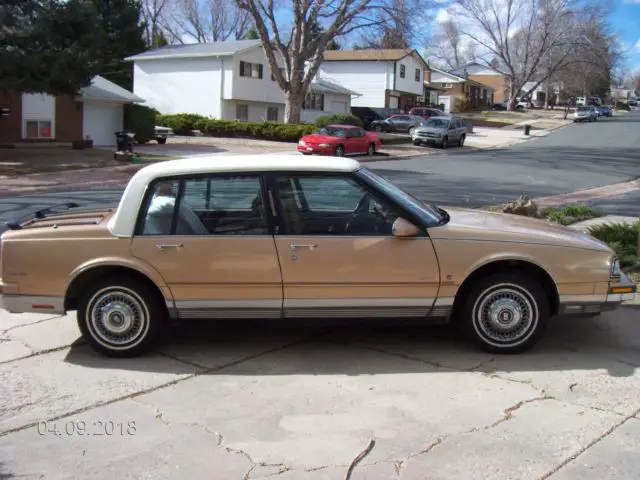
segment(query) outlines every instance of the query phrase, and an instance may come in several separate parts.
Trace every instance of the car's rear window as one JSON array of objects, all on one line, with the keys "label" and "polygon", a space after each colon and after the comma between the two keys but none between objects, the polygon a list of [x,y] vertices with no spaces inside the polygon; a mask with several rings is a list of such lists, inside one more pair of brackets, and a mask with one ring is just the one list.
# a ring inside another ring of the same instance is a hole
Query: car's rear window
[{"label": "car's rear window", "polygon": [[432,118],[425,123],[425,126],[432,127],[440,127],[440,128],[449,126],[448,125],[448,120],[436,118]]},{"label": "car's rear window", "polygon": [[317,133],[322,135],[326,135],[336,137],[346,137],[346,130],[341,128],[331,127],[325,127],[318,130]]},{"label": "car's rear window", "polygon": [[591,109],[588,107],[578,107],[577,111],[588,111]]}]

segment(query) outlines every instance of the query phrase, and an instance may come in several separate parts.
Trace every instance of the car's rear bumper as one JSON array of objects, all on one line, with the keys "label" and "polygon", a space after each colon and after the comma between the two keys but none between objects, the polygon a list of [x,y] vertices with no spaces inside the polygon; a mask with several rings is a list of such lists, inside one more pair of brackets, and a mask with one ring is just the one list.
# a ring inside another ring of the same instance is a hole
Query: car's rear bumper
[{"label": "car's rear bumper", "polygon": [[607,294],[568,295],[560,296],[560,302],[559,315],[596,315],[600,313],[617,309],[624,302],[632,300],[636,297],[637,285],[626,275],[622,273],[619,280],[614,283],[610,283]]},{"label": "car's rear bumper", "polygon": [[40,313],[61,314],[65,314],[64,303],[64,297],[52,296],[24,295],[19,295],[17,285],[9,283],[4,283],[0,278],[0,308],[12,313]]},{"label": "car's rear bumper", "polygon": [[12,313],[34,313],[57,314],[62,314],[66,313],[64,306],[64,297],[46,296],[16,295],[4,294],[0,294],[0,308]]}]

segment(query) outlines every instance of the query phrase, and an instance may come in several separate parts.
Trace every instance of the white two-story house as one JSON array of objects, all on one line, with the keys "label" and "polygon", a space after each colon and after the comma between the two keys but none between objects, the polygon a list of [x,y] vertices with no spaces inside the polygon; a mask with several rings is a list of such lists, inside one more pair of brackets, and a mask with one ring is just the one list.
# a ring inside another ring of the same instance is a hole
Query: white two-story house
[{"label": "white two-story house", "polygon": [[[259,40],[239,40],[223,42],[169,46],[149,51],[127,58],[134,63],[134,94],[146,100],[145,105],[152,107],[164,114],[193,113],[220,119],[246,121],[284,121],[284,94],[270,71],[269,65]],[[302,122],[312,123],[318,115],[350,112],[351,100],[357,93],[333,82],[313,80],[302,113]]]},{"label": "white two-story house", "polygon": [[342,50],[326,51],[317,78],[331,80],[347,88],[359,92],[360,96],[352,100],[352,106],[382,109],[397,109],[401,111],[406,111],[418,103],[418,98],[424,96],[424,73],[429,71],[429,66],[416,50],[406,49],[360,49],[358,50]]}]

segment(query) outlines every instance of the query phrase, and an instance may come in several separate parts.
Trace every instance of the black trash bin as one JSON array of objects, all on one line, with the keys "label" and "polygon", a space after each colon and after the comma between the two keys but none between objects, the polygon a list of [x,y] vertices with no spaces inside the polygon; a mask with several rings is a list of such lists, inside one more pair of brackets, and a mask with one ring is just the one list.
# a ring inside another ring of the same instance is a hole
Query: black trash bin
[{"label": "black trash bin", "polygon": [[525,125],[524,126],[524,135],[530,135],[531,125],[527,124]]},{"label": "black trash bin", "polygon": [[115,132],[116,138],[116,150],[119,152],[133,152],[133,139],[135,134],[128,132],[121,131],[119,132]]}]

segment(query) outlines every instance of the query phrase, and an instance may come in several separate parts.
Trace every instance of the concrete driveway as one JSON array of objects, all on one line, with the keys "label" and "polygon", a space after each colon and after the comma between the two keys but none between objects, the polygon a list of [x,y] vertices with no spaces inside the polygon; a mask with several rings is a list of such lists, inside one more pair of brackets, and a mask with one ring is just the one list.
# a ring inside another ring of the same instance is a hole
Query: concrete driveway
[{"label": "concrete driveway", "polygon": [[199,322],[183,324],[155,354],[130,360],[111,360],[97,355],[81,342],[73,316],[0,315],[0,478],[90,479],[284,479],[288,480],[397,479],[407,480],[604,479],[640,479],[640,415],[640,311],[626,308],[594,319],[562,319],[553,322],[544,341],[531,354],[494,357],[472,349],[449,335],[448,330],[404,321],[348,322]]}]

